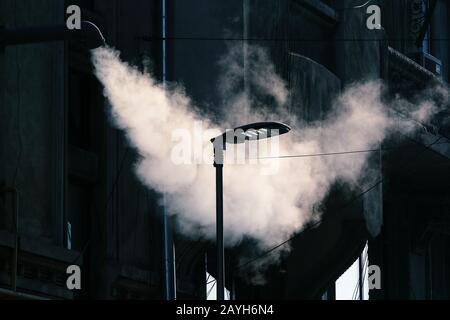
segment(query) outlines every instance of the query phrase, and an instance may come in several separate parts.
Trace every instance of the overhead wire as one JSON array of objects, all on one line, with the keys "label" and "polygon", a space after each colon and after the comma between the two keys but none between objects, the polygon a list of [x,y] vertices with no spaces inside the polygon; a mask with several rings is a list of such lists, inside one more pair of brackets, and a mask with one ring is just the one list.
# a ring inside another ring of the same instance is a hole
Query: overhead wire
[{"label": "overhead wire", "polygon": [[[401,146],[381,148],[375,149],[357,150],[337,152],[317,153],[307,154],[291,155],[287,155],[263,157],[254,158],[249,160],[260,160],[281,159],[297,158],[320,157],[326,156],[349,155],[354,154],[371,153],[383,151],[388,151],[401,149],[418,148],[423,148],[423,145],[411,145],[409,146]],[[450,139],[449,141],[442,142],[439,144],[450,144]]]},{"label": "overhead wire", "polygon": [[[311,230],[320,225],[322,221],[317,221],[308,225],[300,232],[287,239],[279,244],[274,246],[255,258],[253,258],[246,262],[234,268],[235,269],[241,269],[246,266],[265,257],[274,251],[292,241],[307,231]],[[380,180],[373,185],[359,194],[354,197],[343,205],[334,209],[337,210],[341,210],[346,208],[351,205],[356,201],[375,188],[383,182]]]},{"label": "overhead wire", "polygon": [[[139,39],[145,41],[223,41],[227,42],[232,41],[264,42],[331,42],[362,42],[385,41],[397,42],[400,41],[413,42],[416,40],[409,38],[385,38],[381,39],[377,38],[327,38],[322,39],[318,38],[268,38],[260,37],[262,38],[232,37],[211,37],[189,36],[174,36],[170,37],[152,36],[139,37]],[[450,41],[450,38],[434,38],[429,40],[432,41],[441,42],[446,41]]]},{"label": "overhead wire", "polygon": [[[300,232],[280,243],[267,250],[261,254],[256,257],[251,259],[244,263],[233,268],[234,270],[238,270],[243,268],[265,257],[273,252],[278,249],[291,242],[298,237],[308,231],[320,225],[321,221],[316,221],[306,227]],[[359,199],[374,189],[381,184],[385,180],[382,178],[369,188],[365,190],[353,198],[342,206],[339,206],[339,208],[331,209],[331,211],[336,210],[341,210],[346,208],[354,203]],[[438,143],[444,137],[440,137],[434,141],[430,144],[425,147],[430,148],[434,145]],[[417,161],[418,157],[414,159]]]}]

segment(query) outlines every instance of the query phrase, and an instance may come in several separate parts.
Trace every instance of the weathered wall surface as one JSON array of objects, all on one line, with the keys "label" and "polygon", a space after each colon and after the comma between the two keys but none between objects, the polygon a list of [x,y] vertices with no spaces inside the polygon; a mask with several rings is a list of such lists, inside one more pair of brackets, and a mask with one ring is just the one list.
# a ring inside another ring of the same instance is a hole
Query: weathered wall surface
[{"label": "weathered wall surface", "polygon": [[[56,245],[62,245],[63,185],[63,147],[64,132],[62,128],[64,104],[64,51],[61,43],[7,47],[5,51],[4,103],[2,107],[2,151],[0,158],[2,163],[0,176],[11,186],[17,186],[21,191],[20,222],[24,232],[31,236],[39,238]],[[2,0],[6,28],[23,27],[63,23],[63,6],[61,1],[50,0],[36,2]]]},{"label": "weathered wall surface", "polygon": [[[22,242],[19,252],[27,250],[33,255],[52,259],[59,264],[53,267],[63,271],[65,265],[82,263],[84,295],[98,298],[127,297],[162,297],[162,246],[160,198],[138,182],[133,170],[137,155],[127,145],[122,132],[112,128],[108,121],[107,107],[101,96],[101,90],[91,74],[89,55],[78,43],[56,42],[9,47],[1,55],[2,68],[1,87],[4,98],[1,105],[0,164],[0,179],[20,190],[20,231]],[[82,6],[82,18],[92,20],[102,28],[109,43],[121,51],[123,58],[140,66],[144,55],[155,56],[155,65],[160,65],[156,51],[160,44],[141,41],[140,37],[157,34],[156,26],[160,18],[157,1],[134,1],[132,6],[123,1],[71,1]],[[7,28],[17,28],[65,24],[65,2],[57,0],[38,1],[17,1],[1,0],[3,17]],[[35,273],[44,272],[34,258],[23,265],[19,274],[20,288],[32,289],[45,295],[59,295],[69,297],[62,290],[52,291],[53,286],[45,286]],[[4,217],[12,211],[8,206],[8,212],[2,212],[0,229],[2,245],[9,243],[12,221]],[[0,256],[0,271],[8,270],[9,256]],[[1,273],[0,282],[9,282],[8,275]],[[71,223],[71,240],[68,239],[68,223]],[[23,282],[24,273],[34,281]],[[64,280],[57,285],[64,287]]]},{"label": "weathered wall surface", "polygon": [[[448,250],[449,243],[448,230],[448,193],[444,181],[448,180],[448,153],[445,146],[430,152],[424,147],[410,152],[400,151],[383,154],[383,225],[380,234],[369,241],[369,262],[381,266],[382,274],[382,289],[371,292],[371,299],[449,299],[448,263],[449,259]],[[404,0],[402,1],[384,1],[383,9],[383,25],[386,29],[387,37],[393,39],[389,44],[398,51],[395,58],[390,57],[388,71],[385,78],[388,82],[391,91],[408,98],[433,82],[420,66],[411,64],[402,66],[397,66],[399,57],[404,60],[407,56],[420,62],[414,54],[426,52],[442,61],[443,80],[448,80],[448,42],[441,40],[447,38],[449,5],[447,1],[438,1],[432,17],[431,30],[431,37],[436,39],[427,46],[425,41],[421,46],[415,45],[417,37],[425,17],[425,12],[420,12],[421,0]],[[436,141],[440,136],[430,133],[420,133],[425,141]],[[408,136],[406,141],[418,143],[416,136]],[[445,132],[445,126],[439,126],[440,132]],[[397,137],[393,142],[398,143],[402,137]]]},{"label": "weathered wall surface", "polygon": [[[20,287],[69,299],[61,275],[66,264],[82,262],[85,274],[85,297],[108,298],[162,298],[162,209],[160,196],[142,186],[135,176],[133,166],[137,158],[135,151],[129,148],[122,132],[113,128],[107,120],[107,106],[101,95],[101,89],[91,73],[88,54],[76,45],[60,42],[11,47],[0,52],[0,179],[20,190],[20,219],[21,251],[34,256],[20,268]],[[387,33],[365,29],[367,15],[364,9],[342,10],[362,3],[355,0],[333,1],[305,0],[236,0],[230,1],[174,0],[169,7],[169,36],[182,39],[168,41],[169,79],[184,85],[199,107],[219,118],[223,102],[218,92],[220,68],[217,62],[230,45],[241,47],[243,55],[246,49],[243,39],[250,38],[249,44],[267,48],[276,70],[286,81],[291,91],[289,108],[308,122],[324,117],[334,97],[348,84],[369,78],[387,78],[384,36],[400,39],[389,44],[406,54],[409,44],[401,38],[408,28],[407,17],[398,13],[407,1],[373,1],[382,5],[383,23]],[[423,207],[413,208],[404,194],[398,190],[381,200],[390,191],[379,187],[368,194],[364,203],[357,204],[374,224],[368,226],[373,235],[379,232],[384,213],[389,219],[382,235],[373,242],[371,257],[375,263],[385,264],[388,277],[382,297],[445,297],[445,253],[449,240],[440,232],[415,229],[422,222],[419,218],[434,201],[440,205],[433,207],[444,216],[446,201],[430,197]],[[315,297],[354,260],[367,236],[362,214],[338,212],[325,225],[295,242],[292,257],[272,274],[268,285],[263,288],[238,283],[238,297]],[[161,74],[161,40],[154,40],[161,35],[161,1],[70,1],[80,4],[86,17],[99,24],[110,44],[120,50],[125,60],[142,67],[142,57],[150,55],[154,74]],[[175,235],[179,297],[204,298],[205,272],[204,259],[207,243],[194,241]],[[28,1],[1,0],[0,24],[10,28],[64,23],[64,2],[58,0]],[[432,28],[440,39],[448,36],[448,3],[439,0]],[[0,224],[0,244],[10,247],[12,236],[3,232],[12,228],[12,220],[7,217],[11,210],[3,208]],[[444,78],[448,77],[448,44],[436,40],[432,45],[432,53],[444,62]],[[0,282],[7,283],[8,256],[2,248],[0,252]],[[431,236],[428,250],[422,245],[410,252],[410,242]],[[36,256],[53,260],[52,273],[37,263]],[[67,222],[72,226],[71,251],[67,249]],[[412,211],[417,222],[404,227]],[[327,275],[319,274],[317,264],[327,269]],[[302,264],[304,256],[311,256],[310,264]],[[46,276],[52,278],[52,290],[46,283]],[[416,296],[411,296],[408,287],[410,283]],[[430,280],[428,269],[436,271]],[[312,243],[323,249],[311,250]],[[393,244],[386,252],[385,243]],[[280,273],[283,268],[290,276]]]}]

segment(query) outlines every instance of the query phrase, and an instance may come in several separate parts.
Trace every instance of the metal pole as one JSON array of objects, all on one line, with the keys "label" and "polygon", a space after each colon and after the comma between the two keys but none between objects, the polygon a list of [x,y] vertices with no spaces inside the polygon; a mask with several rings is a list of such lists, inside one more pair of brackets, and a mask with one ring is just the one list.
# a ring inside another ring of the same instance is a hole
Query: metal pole
[{"label": "metal pole", "polygon": [[[173,239],[172,229],[169,214],[167,211],[166,200],[166,194],[164,191],[163,196],[164,205],[163,218],[164,248],[164,267],[165,289],[165,300],[176,300],[176,277],[175,254],[175,245]],[[162,40],[162,82],[164,87],[166,87],[167,77],[167,44],[166,40]],[[167,0],[161,0],[162,20],[161,19],[162,38],[165,39],[167,35]]]},{"label": "metal pole", "polygon": [[214,166],[216,169],[216,235],[217,257],[217,300],[224,300],[225,279],[224,256],[223,231],[223,152],[224,154],[223,146],[214,145],[215,153],[215,157]]}]

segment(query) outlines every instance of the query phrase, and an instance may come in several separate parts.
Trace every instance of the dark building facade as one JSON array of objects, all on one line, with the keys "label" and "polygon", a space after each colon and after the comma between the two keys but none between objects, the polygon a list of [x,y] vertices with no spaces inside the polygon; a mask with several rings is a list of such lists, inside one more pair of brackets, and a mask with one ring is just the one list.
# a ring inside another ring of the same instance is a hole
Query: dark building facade
[{"label": "dark building facade", "polygon": [[[113,128],[108,120],[102,88],[93,75],[88,49],[81,41],[30,40],[26,44],[10,45],[1,40],[0,56],[0,297],[67,299],[91,298],[104,299],[163,299],[167,298],[206,299],[206,271],[214,275],[214,245],[208,241],[187,239],[176,231],[174,218],[167,218],[163,196],[145,188],[136,178],[133,167],[137,157],[136,151],[129,147],[122,131]],[[0,0],[0,31],[65,25],[67,5],[76,4],[82,8],[82,17],[99,25],[109,45],[120,50],[123,59],[144,69],[144,57],[150,57],[152,71],[159,79],[182,83],[198,105],[217,115],[224,111],[213,107],[220,104],[214,88],[220,72],[217,62],[232,40],[242,47],[242,58],[249,43],[267,48],[278,72],[289,85],[289,110],[308,122],[324,119],[332,101],[345,87],[359,80],[382,78],[392,94],[410,97],[432,83],[447,83],[449,79],[449,54],[450,4],[444,0],[371,1],[381,9],[381,29],[368,29],[366,23],[369,15],[361,0],[277,0],[142,0],[124,1]],[[322,225],[304,231],[292,241],[292,251],[279,266],[268,271],[266,285],[251,285],[235,273],[233,262],[238,252],[232,249],[227,252],[227,285],[234,298],[320,299],[326,291],[330,300],[335,296],[334,282],[360,256],[367,242],[369,263],[381,267],[382,289],[370,290],[370,299],[448,299],[450,294],[449,200],[450,148],[446,143],[432,144],[439,138],[441,143],[450,139],[448,115],[443,111],[428,127],[417,134],[387,141],[373,161],[382,181],[349,207],[333,210],[363,190],[348,190],[346,186],[337,186],[326,199]],[[66,288],[66,267],[75,264],[82,269],[82,291],[71,291]],[[389,150],[389,146],[407,141],[417,146],[413,149]]]}]

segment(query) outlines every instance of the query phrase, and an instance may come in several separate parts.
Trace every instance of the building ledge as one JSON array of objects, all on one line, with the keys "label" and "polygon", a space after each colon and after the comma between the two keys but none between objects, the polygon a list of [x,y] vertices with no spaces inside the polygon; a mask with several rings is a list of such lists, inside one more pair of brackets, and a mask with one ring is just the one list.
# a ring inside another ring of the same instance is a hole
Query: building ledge
[{"label": "building ledge", "polygon": [[438,77],[434,74],[400,52],[391,47],[388,47],[389,64],[389,68],[398,72],[410,79],[415,80],[421,83],[427,83],[430,81],[442,82],[442,79]]},{"label": "building ledge", "polygon": [[31,294],[15,291],[7,289],[0,288],[0,300],[50,300],[48,298]]},{"label": "building ledge", "polygon": [[[44,241],[27,236],[19,235],[17,258],[14,253],[16,238],[16,234],[6,231],[0,231],[0,285],[4,287],[12,287],[13,279],[16,279],[17,291],[29,290],[31,295],[49,297],[59,299],[73,299],[73,293],[66,288],[66,282],[67,276],[66,271],[68,266],[75,264],[81,265],[82,261],[79,252],[72,251],[46,243]],[[12,271],[15,264],[17,267],[17,276]],[[0,296],[9,294],[4,291]]]}]

